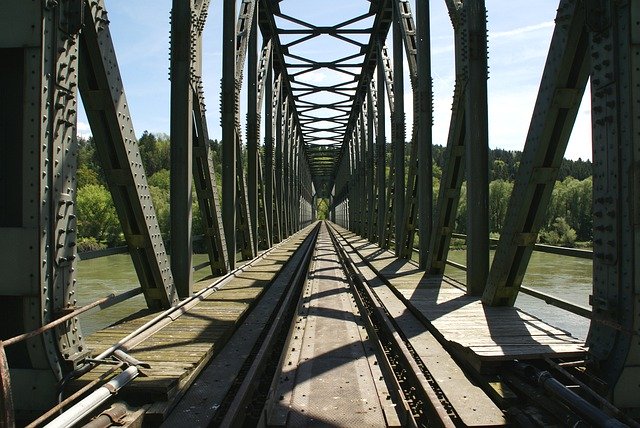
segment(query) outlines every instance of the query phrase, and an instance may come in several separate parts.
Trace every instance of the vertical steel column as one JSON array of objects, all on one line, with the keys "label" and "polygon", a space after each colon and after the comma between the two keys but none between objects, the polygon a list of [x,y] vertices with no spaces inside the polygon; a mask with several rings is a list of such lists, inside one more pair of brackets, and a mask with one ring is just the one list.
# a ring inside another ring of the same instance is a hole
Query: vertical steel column
[{"label": "vertical steel column", "polygon": [[192,1],[173,0],[171,15],[171,117],[170,124],[171,146],[170,202],[171,222],[171,268],[177,293],[180,298],[187,298],[192,292],[192,157],[193,120],[192,109],[194,100],[190,83],[193,63],[191,55],[195,50],[193,45],[191,17],[192,13]]},{"label": "vertical steel column", "polygon": [[586,20],[590,35],[590,49],[587,56],[591,63],[591,72],[593,156],[593,238],[594,245],[592,306],[593,312],[587,343],[596,368],[596,375],[607,382],[609,398],[617,407],[636,415],[640,409],[640,341],[640,289],[639,285],[640,247],[640,8],[640,0],[588,2]]},{"label": "vertical steel column", "polygon": [[361,222],[360,233],[362,237],[368,238],[368,229],[369,225],[367,208],[368,204],[368,192],[367,187],[371,184],[367,179],[368,174],[367,169],[367,133],[365,116],[366,114],[366,101],[361,105],[360,118],[359,136],[360,150],[360,180],[361,180],[359,193],[360,195],[360,220]]},{"label": "vertical steel column", "polygon": [[[76,307],[76,179],[78,143],[76,136],[79,36],[82,20],[79,4],[54,5],[41,2],[8,1],[2,3],[0,17],[0,80],[3,86],[0,92],[0,266],[2,273],[0,284],[0,311],[3,315],[1,332],[4,338],[35,330],[52,321]],[[3,373],[6,398],[10,401],[9,387],[13,388],[15,411],[44,411],[57,399],[56,386],[65,373],[86,357],[87,352],[77,317],[56,328],[8,348]],[[0,420],[12,427],[14,407],[7,401]],[[25,391],[30,395],[22,397],[15,391]],[[12,370],[10,382],[8,369],[7,361]]]},{"label": "vertical steel column", "polygon": [[274,92],[273,88],[274,84],[273,77],[273,50],[270,56],[266,80],[265,93],[265,133],[264,146],[265,159],[264,166],[265,199],[266,221],[272,238],[272,242],[276,242],[275,232],[273,218],[274,218],[273,211],[274,210],[273,199],[274,194],[273,183],[274,172],[273,165],[274,143],[273,126],[274,128],[273,113],[273,102]]},{"label": "vertical steel column", "polygon": [[361,214],[362,210],[361,197],[362,197],[361,180],[360,145],[360,131],[361,121],[359,116],[357,120],[352,134],[353,150],[353,165],[352,172],[354,181],[353,190],[350,189],[350,200],[353,204],[353,231],[357,234],[361,234],[362,224]]},{"label": "vertical steel column", "polygon": [[282,149],[283,150],[282,157],[283,182],[282,187],[282,191],[283,237],[287,237],[290,236],[290,223],[289,194],[289,183],[290,179],[289,166],[289,154],[290,150],[292,129],[291,124],[291,114],[289,110],[291,101],[287,96],[285,103],[285,114],[283,118],[284,122],[283,142]]},{"label": "vertical steel column", "polygon": [[398,3],[394,1],[393,14],[393,55],[394,95],[393,132],[394,170],[394,204],[395,252],[396,256],[400,255],[401,244],[403,241],[403,230],[405,191],[405,131],[404,94],[404,71],[403,38],[401,28],[401,12],[398,8]]},{"label": "vertical steel column", "polygon": [[377,148],[376,159],[377,189],[378,241],[378,245],[383,246],[384,242],[385,219],[386,205],[386,125],[385,99],[386,82],[384,65],[382,63],[382,58],[379,56],[377,67],[377,123],[376,138]]},{"label": "vertical steel column", "polygon": [[221,102],[222,114],[222,184],[223,200],[222,207],[223,221],[230,269],[234,270],[236,261],[236,174],[237,157],[236,148],[236,93],[236,0],[224,0],[223,7],[223,21],[222,98]]},{"label": "vertical steel column", "polygon": [[274,242],[279,242],[283,240],[285,236],[283,225],[284,216],[282,200],[283,190],[283,174],[282,149],[284,137],[283,127],[285,126],[284,114],[285,106],[285,99],[282,93],[282,85],[278,86],[278,99],[275,106],[275,110],[277,114],[276,119],[275,159],[275,198],[274,215],[278,219],[274,219],[274,223],[277,227],[277,234],[273,235],[277,238]]},{"label": "vertical steel column", "polygon": [[417,33],[418,50],[417,61],[418,74],[417,79],[418,113],[414,119],[417,125],[418,163],[419,171],[417,175],[418,185],[418,197],[419,265],[420,269],[426,269],[427,261],[427,256],[432,227],[433,203],[432,131],[433,125],[433,98],[431,70],[430,28],[429,7],[429,1],[418,1],[416,5]]},{"label": "vertical steel column", "polygon": [[374,150],[375,146],[374,137],[374,106],[374,100],[370,84],[367,93],[367,164],[366,169],[368,188],[368,202],[367,206],[368,214],[368,230],[367,232],[369,241],[373,243],[376,235],[376,229],[374,231],[376,202],[375,197],[375,182],[374,178],[375,174],[375,163]]},{"label": "vertical steel column", "polygon": [[486,12],[484,0],[464,2],[464,9],[467,17],[468,57],[468,71],[469,75],[466,98],[466,143],[467,201],[467,279],[467,293],[480,296],[484,290],[489,270],[489,253],[488,174],[488,120],[487,87],[488,72],[487,65],[487,45]]},{"label": "vertical steel column", "polygon": [[[257,255],[259,238],[258,231],[258,119],[258,51],[257,34],[259,30],[257,24],[257,10],[255,10],[252,17],[252,23],[248,43],[248,68],[247,75],[248,79],[247,94],[248,109],[247,116],[247,165],[248,171],[247,178],[248,182],[247,187],[247,193],[249,209],[249,226],[251,229],[253,252]],[[255,7],[258,7],[257,2]]]}]

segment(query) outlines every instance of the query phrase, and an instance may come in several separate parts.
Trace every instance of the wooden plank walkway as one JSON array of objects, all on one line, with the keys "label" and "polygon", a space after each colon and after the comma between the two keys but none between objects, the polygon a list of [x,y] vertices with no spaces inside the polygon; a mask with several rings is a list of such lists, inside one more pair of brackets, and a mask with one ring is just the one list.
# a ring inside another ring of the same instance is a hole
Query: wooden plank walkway
[{"label": "wooden plank walkway", "polygon": [[[290,237],[261,260],[239,273],[236,277],[168,325],[128,351],[128,354],[141,361],[150,364],[151,368],[142,370],[145,376],[139,376],[121,392],[124,398],[144,397],[146,403],[157,401],[147,412],[148,420],[160,421],[213,356],[218,353],[236,328],[313,228],[311,225]],[[93,355],[97,355],[159,314],[143,310],[118,323],[97,332],[85,339]],[[103,374],[110,367],[100,366],[73,383],[74,387],[78,388]],[[195,293],[208,286],[217,278],[207,278],[194,285]]]},{"label": "wooden plank walkway", "polygon": [[339,231],[367,262],[395,288],[414,312],[433,326],[433,331],[445,342],[479,371],[489,371],[501,361],[532,359],[551,357],[565,358],[582,356],[586,351],[584,342],[574,337],[569,333],[527,313],[521,309],[514,307],[492,307],[484,306],[479,297],[466,295],[463,285],[445,276],[428,276],[412,261],[397,259],[394,254],[379,247],[343,228],[336,226]]}]

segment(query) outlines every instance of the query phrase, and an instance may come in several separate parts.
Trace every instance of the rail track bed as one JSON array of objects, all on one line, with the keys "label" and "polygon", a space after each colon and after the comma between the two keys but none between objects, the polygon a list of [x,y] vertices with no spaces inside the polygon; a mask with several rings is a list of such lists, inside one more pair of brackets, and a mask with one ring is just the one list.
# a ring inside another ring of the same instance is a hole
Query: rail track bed
[{"label": "rail track bed", "polygon": [[[565,386],[583,385],[592,403],[598,398],[579,378],[583,345],[564,332],[513,308],[496,314],[465,293],[456,283],[446,278],[424,278],[411,263],[399,259],[334,224],[323,222],[312,225],[225,279],[202,288],[201,295],[165,317],[132,317],[93,336],[89,341],[97,351],[115,343],[128,354],[150,365],[119,396],[138,412],[143,423],[150,426],[328,426],[349,427],[422,426],[471,427],[575,423],[586,420],[575,403],[561,404],[548,398],[540,379],[552,379],[571,401],[579,396]],[[101,366],[74,382],[77,386],[95,379],[108,369]],[[155,319],[160,327],[141,332],[141,325],[153,325]],[[555,369],[563,383],[544,374]]]},{"label": "rail track bed", "polygon": [[[146,404],[145,422],[154,425],[160,423],[214,355],[218,354],[239,325],[248,321],[247,316],[258,301],[269,302],[274,308],[280,296],[268,290],[284,291],[292,273],[300,262],[300,249],[312,245],[315,226],[308,226],[251,263],[239,269],[220,286],[221,279],[206,279],[194,284],[194,291],[200,294],[192,307],[179,309],[160,319],[157,313],[141,311],[114,325],[97,332],[87,338],[86,342],[95,356],[116,344],[134,358],[149,364],[150,368],[142,369],[143,375],[135,379],[123,392],[123,397]],[[95,380],[109,369],[109,365],[101,365],[73,382],[71,389],[77,389]],[[157,327],[135,334],[141,327],[154,321]],[[268,317],[257,322],[267,322]]]},{"label": "rail track bed", "polygon": [[583,341],[516,307],[494,307],[484,306],[479,297],[466,295],[464,285],[446,276],[427,275],[411,260],[398,259],[392,252],[384,250],[355,234],[336,225],[335,229],[351,248],[353,257],[360,260],[364,271],[372,271],[369,277],[376,276],[390,286],[392,291],[401,299],[409,310],[424,322],[440,340],[449,344],[451,349],[480,372],[491,372],[500,368],[500,362],[518,360],[540,359],[545,357],[564,358],[585,358],[586,350]]}]

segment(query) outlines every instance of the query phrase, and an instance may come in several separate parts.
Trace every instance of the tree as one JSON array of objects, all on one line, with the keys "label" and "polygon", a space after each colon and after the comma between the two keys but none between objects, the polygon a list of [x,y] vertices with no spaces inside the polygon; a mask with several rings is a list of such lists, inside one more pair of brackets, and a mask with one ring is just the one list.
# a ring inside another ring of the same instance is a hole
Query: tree
[{"label": "tree", "polygon": [[77,200],[78,238],[94,237],[99,243],[105,243],[110,246],[118,245],[123,243],[123,237],[121,231],[120,224],[110,194],[104,186],[92,184],[82,188],[82,191],[78,192]]},{"label": "tree", "polygon": [[501,179],[492,181],[489,186],[489,222],[490,232],[501,232],[503,227],[509,201],[513,188],[513,182],[508,182]]},{"label": "tree", "polygon": [[576,231],[570,227],[566,220],[562,217],[557,217],[551,227],[547,229],[543,229],[540,234],[540,241],[547,244],[554,245],[558,245],[568,247],[573,247],[576,240]]}]

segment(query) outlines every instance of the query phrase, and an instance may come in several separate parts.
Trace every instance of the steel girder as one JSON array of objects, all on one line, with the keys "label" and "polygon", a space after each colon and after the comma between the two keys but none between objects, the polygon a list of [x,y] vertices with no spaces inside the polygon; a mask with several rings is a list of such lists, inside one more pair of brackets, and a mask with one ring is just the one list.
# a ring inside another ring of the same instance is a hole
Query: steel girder
[{"label": "steel girder", "polygon": [[[0,127],[3,139],[0,149],[0,262],[3,274],[0,284],[0,309],[3,314],[1,333],[4,338],[35,330],[76,308],[76,210],[75,206],[77,154],[76,123],[78,74],[80,50],[79,32],[82,25],[84,3],[67,1],[54,5],[41,2],[12,1],[3,3],[0,15],[0,72],[3,88],[0,92]],[[78,320],[74,318],[54,329],[5,349],[11,372],[11,386],[16,397],[30,397],[13,402],[21,417],[55,404],[57,382],[80,362],[87,352]],[[3,421],[12,415],[4,414]]]},{"label": "steel girder", "polygon": [[640,289],[637,270],[640,258],[640,219],[638,202],[640,198],[640,74],[640,0],[587,2],[586,26],[590,31],[588,56],[591,60],[591,89],[593,144],[593,215],[594,227],[593,294],[591,298],[593,316],[587,343],[595,364],[596,372],[607,381],[612,402],[620,408],[633,409],[636,416],[640,407],[640,344],[637,339],[640,332]]},{"label": "steel girder", "polygon": [[201,54],[202,46],[202,35],[208,12],[209,1],[195,2],[174,1],[172,9],[171,58],[171,169],[171,235],[172,269],[180,297],[187,297],[192,294],[192,233],[191,229],[192,193],[192,178],[199,204],[203,225],[204,239],[208,252],[211,271],[213,275],[222,275],[228,271],[228,256],[220,209],[220,205],[217,186],[215,182],[213,162],[209,147],[208,128],[205,113],[204,93],[201,80],[202,68]]},{"label": "steel girder", "polygon": [[427,256],[426,271],[432,274],[440,274],[444,273],[451,237],[454,230],[455,222],[465,168],[465,146],[466,138],[465,109],[465,97],[468,78],[465,65],[466,49],[465,33],[466,21],[465,17],[461,12],[462,4],[447,1],[447,5],[454,30],[455,50],[455,65],[456,73],[451,116],[446,149],[446,162],[443,168],[433,223],[432,235],[429,240],[429,248]]},{"label": "steel girder", "polygon": [[547,208],[588,78],[588,35],[584,22],[584,10],[577,0],[561,0],[554,32],[528,134],[501,235],[482,300],[488,305],[513,305],[523,278]]},{"label": "steel girder", "polygon": [[153,309],[167,308],[176,303],[178,298],[151,198],[134,131],[115,55],[103,1],[86,1],[85,19],[88,23],[82,31],[79,71],[79,89],[114,203],[148,306]]}]

